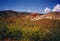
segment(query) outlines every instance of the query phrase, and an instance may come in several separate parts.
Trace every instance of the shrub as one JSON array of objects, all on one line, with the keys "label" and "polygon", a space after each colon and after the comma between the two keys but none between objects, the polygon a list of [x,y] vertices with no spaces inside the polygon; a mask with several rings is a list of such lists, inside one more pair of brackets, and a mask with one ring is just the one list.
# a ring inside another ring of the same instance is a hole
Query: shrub
[{"label": "shrub", "polygon": [[0,39],[6,39],[7,37],[8,29],[5,22],[0,22]]},{"label": "shrub", "polygon": [[14,39],[18,40],[22,38],[22,32],[19,26],[14,24],[13,24],[8,27],[9,33],[8,34],[8,38],[13,39]]}]

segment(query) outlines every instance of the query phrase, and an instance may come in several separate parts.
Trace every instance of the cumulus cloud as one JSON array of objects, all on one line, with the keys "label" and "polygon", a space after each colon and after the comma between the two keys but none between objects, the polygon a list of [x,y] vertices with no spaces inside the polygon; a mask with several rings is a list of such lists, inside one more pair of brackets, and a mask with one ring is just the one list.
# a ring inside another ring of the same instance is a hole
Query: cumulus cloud
[{"label": "cumulus cloud", "polygon": [[52,11],[51,10],[50,8],[45,8],[44,13],[48,13]]},{"label": "cumulus cloud", "polygon": [[52,10],[52,12],[60,12],[60,4],[58,4],[55,6],[54,7]]}]

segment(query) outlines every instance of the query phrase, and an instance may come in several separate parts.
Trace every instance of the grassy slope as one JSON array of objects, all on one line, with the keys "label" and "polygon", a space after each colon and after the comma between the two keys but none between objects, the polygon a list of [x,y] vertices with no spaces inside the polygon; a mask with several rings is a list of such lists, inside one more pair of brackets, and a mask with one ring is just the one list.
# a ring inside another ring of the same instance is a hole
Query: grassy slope
[{"label": "grassy slope", "polygon": [[[11,15],[7,16],[9,15],[5,16],[0,16],[0,40],[3,39],[1,40],[5,39],[9,40],[10,38],[10,41],[14,40],[14,39],[22,41],[34,41],[32,40],[37,41],[58,41],[59,40],[60,41],[59,37],[60,39],[60,34],[59,36],[60,32],[60,20],[48,19],[44,19],[36,21],[31,21],[27,19],[23,19],[25,18],[25,15],[21,16],[18,16],[14,15],[16,12],[14,14],[10,16]],[[3,19],[3,17],[4,17],[4,18]]]},{"label": "grassy slope", "polygon": [[[59,20],[54,20],[52,19],[51,21],[50,19],[42,19],[42,20],[38,20],[38,21],[31,21],[27,19],[23,19],[19,17],[15,17],[14,15],[13,17],[9,17],[5,19],[5,18],[0,17],[1,20],[0,20],[0,28],[2,28],[2,27],[6,29],[5,26],[8,28],[7,30],[9,30],[7,32],[8,33],[7,36],[8,36],[8,38],[10,38],[10,39],[21,39],[22,41],[33,41],[34,40],[34,41],[38,41],[38,40],[43,41],[46,40],[46,41],[53,40],[54,41],[56,38],[54,38],[54,37],[57,37],[57,40],[56,41],[58,41],[60,35],[56,36],[58,34],[60,33],[60,30],[57,30],[60,29],[60,23]],[[53,36],[53,37],[50,37],[50,35]],[[3,39],[7,37],[3,37]],[[4,35],[7,33],[5,32],[5,34],[3,34]],[[57,31],[59,31],[57,34]],[[49,35],[47,36],[47,34]],[[4,32],[4,31],[1,31]],[[52,39],[49,39],[52,38]],[[14,33],[14,32],[16,32]],[[9,34],[9,33],[11,33]],[[21,34],[22,33],[22,35]],[[54,34],[54,33],[56,33]],[[54,36],[54,35],[56,35]],[[45,38],[45,37],[47,37]],[[4,24],[4,25],[3,25]],[[1,29],[0,29],[1,30]],[[2,35],[2,34],[1,34]],[[2,37],[2,36],[1,36]],[[13,36],[13,37],[12,37]],[[1,39],[1,38],[0,38]]]}]

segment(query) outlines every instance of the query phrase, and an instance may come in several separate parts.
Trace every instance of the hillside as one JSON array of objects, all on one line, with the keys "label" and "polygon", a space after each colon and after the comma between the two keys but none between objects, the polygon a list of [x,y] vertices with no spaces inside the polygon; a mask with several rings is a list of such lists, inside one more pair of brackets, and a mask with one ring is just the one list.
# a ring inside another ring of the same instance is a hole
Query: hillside
[{"label": "hillside", "polygon": [[[53,28],[55,24],[57,19],[59,19],[60,21],[60,12],[51,12],[47,14],[43,14],[33,13],[21,12],[13,11],[10,10],[6,11],[0,11],[0,21],[4,21],[8,24],[11,25],[9,24],[13,24],[18,23],[18,25],[23,26],[30,25],[32,27],[31,25],[35,25],[34,24],[43,26],[47,27],[50,26],[49,27]],[[58,21],[57,23],[59,23]],[[48,25],[48,26],[47,26],[47,25]]]},{"label": "hillside", "polygon": [[29,20],[31,20],[29,19],[34,18],[42,15],[43,14],[35,13],[23,12],[19,12],[10,10],[6,10],[4,11],[0,11],[0,17],[6,21],[6,22],[11,23],[15,22],[17,20],[22,20],[20,19],[26,20],[24,19]]},{"label": "hillside", "polygon": [[[47,14],[43,14],[33,13],[21,12],[14,11],[10,10],[7,11],[0,11],[0,18],[1,20],[0,21],[4,21],[9,24],[12,23],[10,24],[18,22],[20,26],[21,25],[29,23],[34,24],[35,24],[43,26],[47,26],[46,27],[48,26],[46,25],[51,25],[52,28],[55,23],[54,21],[57,19],[60,19],[60,12],[51,12]],[[51,26],[49,26],[49,27],[50,27]]]},{"label": "hillside", "polygon": [[[56,20],[60,18],[60,12],[51,12],[47,14],[33,13],[24,12],[20,12],[8,10],[9,11],[0,11],[0,40],[3,41],[60,41],[60,20]],[[47,19],[47,17],[48,17],[48,18]],[[53,17],[53,18],[52,19],[52,17]],[[55,19],[55,17],[56,17],[56,18]]]},{"label": "hillside", "polygon": [[52,12],[45,14],[41,16],[34,18],[30,19],[34,21],[36,20],[45,19],[56,19],[60,20],[60,12]]}]

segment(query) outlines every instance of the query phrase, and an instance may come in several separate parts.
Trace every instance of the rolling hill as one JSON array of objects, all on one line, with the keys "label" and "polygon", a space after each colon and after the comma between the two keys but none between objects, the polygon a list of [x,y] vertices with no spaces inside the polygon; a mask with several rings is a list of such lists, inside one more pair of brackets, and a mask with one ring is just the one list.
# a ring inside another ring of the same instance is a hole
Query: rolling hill
[{"label": "rolling hill", "polygon": [[41,16],[34,18],[30,19],[33,20],[36,21],[34,20],[45,19],[56,19],[60,20],[60,12],[51,12],[46,14],[45,14]]},{"label": "rolling hill", "polygon": [[49,40],[54,41],[58,41],[59,40],[60,41],[59,38],[60,40],[60,12],[51,12],[47,14],[34,13],[24,12],[19,12],[10,10],[6,11],[7,10],[3,11],[0,11],[0,37],[1,41],[19,41],[17,40],[22,41],[51,41]]}]

